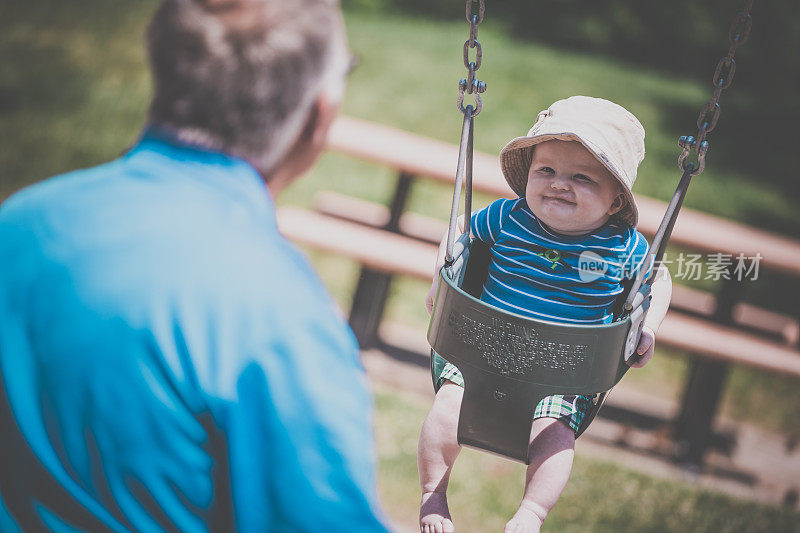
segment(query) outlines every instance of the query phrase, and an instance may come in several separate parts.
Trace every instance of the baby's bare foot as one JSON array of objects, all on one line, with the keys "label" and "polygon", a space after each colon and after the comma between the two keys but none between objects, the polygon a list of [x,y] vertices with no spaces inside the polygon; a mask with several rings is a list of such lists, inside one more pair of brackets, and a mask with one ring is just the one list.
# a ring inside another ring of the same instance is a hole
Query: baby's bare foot
[{"label": "baby's bare foot", "polygon": [[513,517],[506,525],[504,529],[504,533],[539,533],[543,520],[533,509],[529,508],[523,503]]},{"label": "baby's bare foot", "polygon": [[451,518],[447,502],[446,493],[442,492],[424,492],[421,501],[419,520],[420,530],[421,533],[451,533],[455,531]]}]

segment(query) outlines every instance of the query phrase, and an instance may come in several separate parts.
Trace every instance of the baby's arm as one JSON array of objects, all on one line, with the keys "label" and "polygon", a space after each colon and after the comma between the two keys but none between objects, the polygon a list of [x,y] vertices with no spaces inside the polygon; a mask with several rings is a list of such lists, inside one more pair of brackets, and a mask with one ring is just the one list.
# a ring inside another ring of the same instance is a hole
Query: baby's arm
[{"label": "baby's arm", "polygon": [[638,359],[630,365],[634,368],[640,368],[646,365],[652,357],[654,351],[655,339],[656,334],[667,312],[671,298],[672,286],[671,277],[667,268],[661,263],[656,273],[651,289],[651,304],[643,325],[641,334],[637,348]]},{"label": "baby's arm", "polygon": [[[438,250],[435,268],[433,274],[432,285],[425,299],[425,304],[429,314],[432,313],[433,305],[438,283],[439,272],[444,265],[447,246],[447,239],[448,233],[446,231],[442,239]],[[463,214],[458,217],[457,223],[459,234],[463,232],[464,223],[465,219]]]}]

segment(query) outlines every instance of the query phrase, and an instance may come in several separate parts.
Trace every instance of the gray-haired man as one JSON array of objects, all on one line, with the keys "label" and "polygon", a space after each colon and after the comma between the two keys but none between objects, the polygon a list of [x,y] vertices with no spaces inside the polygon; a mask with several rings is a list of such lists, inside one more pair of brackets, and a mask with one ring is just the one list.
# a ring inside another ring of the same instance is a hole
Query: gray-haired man
[{"label": "gray-haired man", "polygon": [[54,178],[15,194],[0,211],[0,531],[107,531],[384,531],[376,505],[370,400],[354,340],[307,263],[277,232],[272,196],[308,168],[318,156],[341,99],[348,56],[338,5],[318,0],[166,0],[159,8],[147,33],[155,87],[147,128],[136,146],[115,162]]}]

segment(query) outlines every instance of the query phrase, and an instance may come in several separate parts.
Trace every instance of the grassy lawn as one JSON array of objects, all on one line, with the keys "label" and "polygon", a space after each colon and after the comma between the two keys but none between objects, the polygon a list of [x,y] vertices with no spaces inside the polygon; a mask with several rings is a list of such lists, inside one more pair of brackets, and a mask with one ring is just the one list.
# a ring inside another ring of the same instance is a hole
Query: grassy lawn
[{"label": "grassy lawn", "polygon": [[[151,89],[143,51],[143,29],[157,2],[42,1],[0,3],[0,153],[0,200],[29,183],[67,170],[94,165],[116,157],[134,142],[141,128]],[[677,136],[692,133],[697,112],[709,94],[708,80],[683,79],[605,59],[512,40],[488,18],[479,31],[485,54],[479,77],[488,83],[484,110],[476,122],[476,149],[496,154],[509,138],[526,133],[538,111],[557,99],[574,94],[601,96],[624,104],[640,118],[647,130],[647,158],[640,171],[637,192],[666,200],[677,182]],[[433,22],[394,15],[352,11],[345,13],[352,48],[361,55],[362,64],[352,75],[344,108],[347,114],[391,125],[450,142],[457,142],[461,118],[455,109],[458,79],[464,75],[460,49],[467,31],[465,22]],[[774,522],[768,521],[769,512],[684,488],[661,483],[599,463],[579,461],[574,480],[550,523],[563,530],[610,529],[672,530],[726,528],[721,525],[726,513],[736,510],[730,530],[768,530],[762,524],[787,524],[778,512]],[[756,181],[725,161],[724,154],[738,147],[726,145],[726,117],[724,109],[704,174],[694,184],[685,202],[688,206],[756,225],[770,221],[794,234],[800,233],[800,214],[795,196],[770,182]],[[723,403],[726,414],[770,428],[796,427],[800,412],[800,389],[795,382],[735,368]],[[474,517],[491,527],[501,526],[519,496],[520,471],[482,456],[465,454],[460,472],[483,470],[488,478],[478,485],[458,473],[452,488],[457,513],[466,524]],[[290,188],[279,202],[309,206],[317,190],[332,190],[380,202],[388,202],[396,176],[388,169],[328,153],[308,177]],[[416,485],[410,456],[424,409],[394,397],[380,396],[378,423],[384,425],[384,414],[408,420],[395,431],[389,425],[381,430],[382,473],[391,484],[383,488],[386,500],[416,503]],[[661,349],[655,361],[642,371],[629,373],[627,380],[656,395],[671,397],[679,390],[686,359]],[[403,279],[394,285],[387,318],[423,329],[428,321],[422,302],[428,284]],[[328,288],[346,310],[359,268],[347,260],[309,251]],[[412,190],[411,210],[444,219],[450,207],[447,188],[419,181]],[[798,286],[764,282],[747,289],[754,300],[769,300],[777,293],[794,308]],[[639,494],[645,505],[627,505],[622,495]],[[602,493],[606,477],[620,489]],[[737,98],[734,85],[724,98]],[[398,502],[400,512],[415,514]],[[486,505],[466,505],[477,498]],[[585,509],[582,502],[601,500]],[[490,199],[477,198],[478,207]]]},{"label": "grassy lawn", "polygon": [[[800,513],[755,504],[692,488],[689,483],[658,480],[611,463],[585,458],[578,455],[568,487],[546,522],[546,530],[554,532],[620,531],[675,532],[697,531],[732,532],[781,532],[800,531]],[[379,392],[376,397],[377,407],[376,425],[380,460],[380,494],[390,516],[399,523],[416,524],[419,493],[416,468],[416,445],[421,423],[429,406],[417,397],[395,392]],[[465,448],[454,467],[449,494],[449,501],[455,524],[469,531],[502,531],[503,525],[514,513],[521,497],[524,472],[522,465]]]}]

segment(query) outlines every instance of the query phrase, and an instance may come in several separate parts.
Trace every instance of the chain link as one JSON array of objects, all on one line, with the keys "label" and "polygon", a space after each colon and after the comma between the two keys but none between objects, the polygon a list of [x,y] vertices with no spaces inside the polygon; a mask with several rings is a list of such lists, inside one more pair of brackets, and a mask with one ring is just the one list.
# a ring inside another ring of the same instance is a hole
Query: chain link
[{"label": "chain link", "polygon": [[[472,23],[474,17],[477,16],[476,21],[476,25],[481,23],[483,20],[485,11],[485,7],[484,0],[466,0],[466,20],[471,23]],[[478,5],[478,13],[473,14],[472,10],[473,6],[477,1]]]},{"label": "chain link", "polygon": [[[720,59],[715,69],[712,79],[714,90],[711,97],[702,107],[696,123],[698,130],[697,137],[683,136],[679,139],[679,146],[683,149],[678,160],[680,168],[694,176],[700,174],[705,168],[705,158],[708,148],[707,136],[717,125],[720,114],[720,107],[718,102],[723,90],[731,85],[736,69],[734,57],[737,48],[747,40],[752,24],[750,13],[754,0],[747,0],[745,7],[734,19],[728,33],[730,45],[727,55]],[[694,152],[697,156],[697,164],[687,161],[690,152]]]},{"label": "chain link", "polygon": [[[480,68],[482,59],[482,48],[480,42],[475,39],[470,45],[470,40],[465,41],[463,51],[464,67],[469,68],[472,64],[475,71]],[[469,53],[469,48],[476,48],[475,60],[470,62]]]},{"label": "chain link", "polygon": [[[467,70],[467,77],[460,80],[459,85],[459,95],[457,101],[457,107],[462,114],[471,113],[472,118],[477,116],[482,109],[482,100],[480,96],[486,89],[486,84],[476,78],[476,71],[481,67],[482,59],[482,48],[480,43],[477,39],[478,27],[483,20],[485,9],[484,0],[466,0],[466,18],[470,25],[469,37],[465,42],[463,48],[463,59],[464,65]],[[474,95],[475,104],[464,107],[465,93]],[[474,61],[470,59],[470,49],[475,49]],[[478,6],[477,13],[473,13],[473,9],[476,2]]]}]

